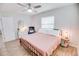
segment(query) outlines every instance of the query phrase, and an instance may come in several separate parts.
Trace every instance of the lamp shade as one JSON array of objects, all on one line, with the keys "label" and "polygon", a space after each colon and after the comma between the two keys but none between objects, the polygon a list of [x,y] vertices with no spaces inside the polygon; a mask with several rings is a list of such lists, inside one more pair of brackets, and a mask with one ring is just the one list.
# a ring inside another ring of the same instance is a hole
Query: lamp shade
[{"label": "lamp shade", "polygon": [[62,33],[62,38],[64,39],[68,39],[68,32],[64,31]]},{"label": "lamp shade", "polygon": [[22,32],[24,32],[27,28],[28,27],[24,26],[22,27],[21,27],[19,31]]}]

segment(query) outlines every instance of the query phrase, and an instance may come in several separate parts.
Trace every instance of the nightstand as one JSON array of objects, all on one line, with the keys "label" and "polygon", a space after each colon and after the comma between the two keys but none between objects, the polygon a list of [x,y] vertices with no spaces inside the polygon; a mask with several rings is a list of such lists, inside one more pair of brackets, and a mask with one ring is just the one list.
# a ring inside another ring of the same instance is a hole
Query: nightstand
[{"label": "nightstand", "polygon": [[61,44],[59,44],[63,47],[68,47],[69,45],[69,39],[61,39]]}]

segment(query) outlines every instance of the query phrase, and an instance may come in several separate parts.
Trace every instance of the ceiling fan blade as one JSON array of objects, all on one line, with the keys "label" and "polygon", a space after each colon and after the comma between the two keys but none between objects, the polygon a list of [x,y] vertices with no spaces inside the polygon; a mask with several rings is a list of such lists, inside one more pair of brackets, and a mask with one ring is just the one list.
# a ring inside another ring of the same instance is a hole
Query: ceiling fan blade
[{"label": "ceiling fan blade", "polygon": [[34,6],[34,8],[40,8],[42,6],[40,5],[36,5],[38,6]]},{"label": "ceiling fan blade", "polygon": [[27,7],[27,6],[20,3],[17,3],[18,5],[23,7]]}]

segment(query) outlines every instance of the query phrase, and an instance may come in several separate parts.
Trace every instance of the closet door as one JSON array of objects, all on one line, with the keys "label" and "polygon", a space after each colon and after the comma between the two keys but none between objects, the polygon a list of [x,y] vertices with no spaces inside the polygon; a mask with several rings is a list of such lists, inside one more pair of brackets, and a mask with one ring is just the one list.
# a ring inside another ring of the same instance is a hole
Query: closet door
[{"label": "closet door", "polygon": [[0,48],[2,48],[3,44],[3,42],[2,39],[3,41],[2,36],[2,30],[1,21],[1,17],[0,20]]},{"label": "closet door", "polygon": [[14,22],[12,17],[2,17],[3,29],[4,36],[4,40],[5,42],[10,41],[15,39],[15,35],[14,26]]}]

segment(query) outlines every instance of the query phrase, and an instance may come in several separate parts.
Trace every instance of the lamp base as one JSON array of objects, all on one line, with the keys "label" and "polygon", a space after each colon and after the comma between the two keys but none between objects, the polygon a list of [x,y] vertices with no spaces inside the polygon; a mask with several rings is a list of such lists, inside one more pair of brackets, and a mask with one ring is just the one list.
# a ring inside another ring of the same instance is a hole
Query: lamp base
[{"label": "lamp base", "polygon": [[61,39],[61,44],[59,44],[63,47],[68,47],[69,45],[69,40]]}]

